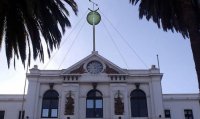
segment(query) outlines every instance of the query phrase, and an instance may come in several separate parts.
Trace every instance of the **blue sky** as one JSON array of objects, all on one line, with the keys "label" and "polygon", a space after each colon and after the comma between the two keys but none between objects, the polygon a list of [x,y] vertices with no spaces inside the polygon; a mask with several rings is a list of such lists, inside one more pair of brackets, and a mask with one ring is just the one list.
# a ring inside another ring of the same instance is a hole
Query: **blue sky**
[{"label": "blue sky", "polygon": [[[148,22],[145,19],[139,20],[138,14],[138,8],[129,4],[129,0],[116,0],[118,1],[110,0],[93,0],[99,4],[100,12],[103,20],[96,26],[96,49],[99,53],[101,55],[122,68],[141,69],[150,68],[152,64],[157,65],[156,55],[159,54],[160,64],[160,70],[164,75],[162,81],[163,93],[198,93],[197,78],[192,54],[189,39],[184,39],[179,33],[165,32],[158,28],[152,21]],[[90,54],[92,50],[92,27],[86,23],[86,13],[88,13],[88,7],[92,7],[88,0],[77,1],[79,8],[78,16],[75,16],[70,9],[70,20],[73,26],[64,34],[60,49],[57,51],[53,52],[54,57],[49,61],[47,57],[44,64],[37,62],[39,61],[32,62],[31,67],[36,64],[38,65],[40,69],[63,69],[68,67]],[[20,61],[17,62],[16,71],[11,64],[11,69],[8,69],[5,57],[4,48],[3,46],[0,55],[1,61],[0,74],[1,78],[0,89],[0,94],[19,94],[23,93],[23,88],[25,77],[25,71]],[[138,54],[142,61],[135,54],[132,49]],[[128,46],[124,40],[126,40],[131,47]],[[79,23],[77,27],[75,28],[77,23]],[[108,22],[111,21],[112,25]],[[124,37],[122,39],[120,35]]]}]

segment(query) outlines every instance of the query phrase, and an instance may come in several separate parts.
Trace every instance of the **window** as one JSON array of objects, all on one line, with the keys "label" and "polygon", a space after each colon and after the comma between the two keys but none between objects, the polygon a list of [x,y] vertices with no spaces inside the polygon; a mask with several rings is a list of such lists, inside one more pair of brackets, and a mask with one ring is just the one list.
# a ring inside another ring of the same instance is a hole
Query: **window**
[{"label": "window", "polygon": [[89,91],[87,95],[86,104],[86,117],[89,118],[102,118],[103,116],[103,102],[102,93],[99,91],[95,89],[94,89],[90,91]]},{"label": "window", "polygon": [[42,104],[42,110],[41,117],[44,118],[57,118],[58,116],[58,108],[59,94],[54,90],[49,90],[44,94]]},{"label": "window", "polygon": [[25,111],[19,111],[19,115],[18,119],[24,119],[25,113]]},{"label": "window", "polygon": [[165,116],[165,118],[171,118],[171,115],[170,110],[166,109],[168,110],[164,110]]},{"label": "window", "polygon": [[5,111],[1,110],[0,111],[0,119],[4,119]]},{"label": "window", "polygon": [[185,119],[193,119],[193,113],[191,109],[188,109],[184,110]]},{"label": "window", "polygon": [[141,90],[139,89],[135,89],[137,90],[132,91],[130,95],[131,109],[131,116],[134,117],[148,117],[148,116],[147,104],[146,97],[145,93]]}]

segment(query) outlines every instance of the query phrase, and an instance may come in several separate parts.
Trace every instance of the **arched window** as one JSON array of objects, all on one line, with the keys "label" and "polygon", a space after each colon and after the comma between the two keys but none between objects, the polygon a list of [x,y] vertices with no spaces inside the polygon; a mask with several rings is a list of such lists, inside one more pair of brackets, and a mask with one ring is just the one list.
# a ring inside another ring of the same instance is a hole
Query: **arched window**
[{"label": "arched window", "polygon": [[148,117],[148,113],[147,104],[146,97],[145,93],[141,90],[139,89],[135,89],[137,90],[132,91],[130,95],[131,107],[131,116],[134,117]]},{"label": "arched window", "polygon": [[92,89],[92,90],[88,92],[86,100],[86,117],[89,118],[102,118],[103,116],[103,102],[102,93],[99,91],[95,89]]},{"label": "arched window", "polygon": [[41,117],[44,118],[57,118],[58,116],[58,108],[59,94],[58,95],[57,91],[53,90],[49,90],[43,95],[42,108]]}]

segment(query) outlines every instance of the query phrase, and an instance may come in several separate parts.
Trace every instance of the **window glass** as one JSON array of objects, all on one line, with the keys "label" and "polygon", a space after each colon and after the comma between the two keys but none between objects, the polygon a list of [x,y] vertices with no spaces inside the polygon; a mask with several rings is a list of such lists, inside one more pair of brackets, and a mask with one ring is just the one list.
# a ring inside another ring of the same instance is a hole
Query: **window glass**
[{"label": "window glass", "polygon": [[49,108],[50,104],[50,100],[46,99],[44,99],[42,103],[43,108]]},{"label": "window glass", "polygon": [[184,110],[185,118],[186,119],[193,119],[193,113],[191,109],[186,109]]},{"label": "window glass", "polygon": [[192,111],[190,110],[188,110],[188,114],[192,114]]},{"label": "window glass", "polygon": [[96,104],[96,108],[102,108],[102,100],[98,100],[97,98],[96,102],[95,106]]},{"label": "window glass", "polygon": [[89,118],[96,117],[94,116],[94,112],[93,108],[87,108],[86,113],[86,117]]},{"label": "window glass", "polygon": [[19,111],[19,115],[18,119],[24,119],[25,113],[25,111]]},{"label": "window glass", "polygon": [[164,110],[165,114],[166,119],[167,118],[170,118],[171,117],[170,110]]},{"label": "window glass", "polygon": [[49,109],[43,109],[42,112],[42,117],[48,117],[48,115]]},{"label": "window glass", "polygon": [[58,113],[58,109],[52,109],[51,112],[51,117],[57,117],[59,115],[57,115]]},{"label": "window glass", "polygon": [[95,93],[96,97],[101,97],[102,95],[100,92],[96,91]]},{"label": "window glass", "polygon": [[58,108],[58,100],[54,99],[49,102],[51,102],[50,106],[51,104],[51,108],[55,109],[53,108]]},{"label": "window glass", "polygon": [[94,108],[94,101],[89,99],[87,101],[87,108]]},{"label": "window glass", "polygon": [[103,112],[102,108],[98,108],[100,109],[95,109],[95,116],[96,118],[100,118],[103,117]]}]

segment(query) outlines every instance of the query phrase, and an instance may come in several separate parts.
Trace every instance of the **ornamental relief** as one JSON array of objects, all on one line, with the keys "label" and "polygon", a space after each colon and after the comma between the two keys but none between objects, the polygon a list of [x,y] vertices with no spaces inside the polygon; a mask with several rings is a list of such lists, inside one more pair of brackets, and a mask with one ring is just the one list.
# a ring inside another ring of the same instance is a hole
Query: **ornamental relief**
[{"label": "ornamental relief", "polygon": [[84,68],[83,69],[83,65],[81,65],[81,66],[76,69],[75,69],[68,74],[82,74],[86,72]]}]

